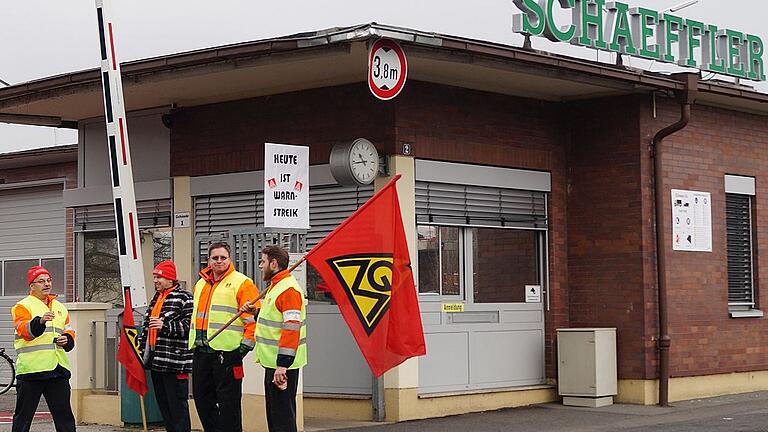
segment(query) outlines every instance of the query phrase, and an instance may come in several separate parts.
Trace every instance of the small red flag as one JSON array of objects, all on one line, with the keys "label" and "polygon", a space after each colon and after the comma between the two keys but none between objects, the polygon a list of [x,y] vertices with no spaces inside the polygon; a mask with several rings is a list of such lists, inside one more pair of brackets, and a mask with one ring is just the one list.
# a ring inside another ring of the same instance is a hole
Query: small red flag
[{"label": "small red flag", "polygon": [[396,186],[399,174],[308,253],[305,258],[321,275],[347,323],[374,375],[379,376],[412,356],[426,355],[426,347],[405,232],[403,225]]},{"label": "small red flag", "polygon": [[134,320],[129,287],[124,287],[124,307],[122,328],[117,356],[117,360],[126,368],[126,383],[130,389],[142,396],[146,394],[148,388],[147,384],[145,371],[142,362],[137,343],[137,338],[138,334]]}]

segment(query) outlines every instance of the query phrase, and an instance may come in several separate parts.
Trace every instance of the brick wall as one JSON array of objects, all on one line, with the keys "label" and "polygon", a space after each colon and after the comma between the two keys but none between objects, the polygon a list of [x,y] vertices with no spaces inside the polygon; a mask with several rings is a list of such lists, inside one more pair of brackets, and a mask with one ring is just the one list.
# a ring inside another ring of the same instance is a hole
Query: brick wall
[{"label": "brick wall", "polygon": [[[65,189],[73,189],[77,187],[77,162],[70,162],[39,166],[34,166],[34,162],[30,162],[31,166],[22,168],[8,169],[0,169],[0,179],[4,179],[5,184],[35,181],[58,178],[65,178]],[[74,222],[74,212],[70,209],[66,209],[65,214],[66,219],[65,236],[65,272],[66,276],[65,287],[66,292],[65,295],[67,301],[74,301],[74,275],[75,271],[74,256],[74,236],[73,232]]]},{"label": "brick wall", "polygon": [[[571,104],[574,119],[570,151],[568,155],[569,173],[568,217],[570,318],[572,327],[617,326],[619,377],[650,379],[656,378],[657,294],[656,285],[653,168],[648,149],[651,139],[657,131],[679,119],[679,105],[659,97],[654,118],[652,99],[646,95]],[[664,143],[664,214],[670,217],[664,221],[671,338],[671,372],[673,376],[689,376],[768,369],[768,319],[733,319],[728,316],[724,184],[724,174],[753,176],[757,178],[756,215],[755,225],[758,267],[765,265],[768,242],[766,207],[768,190],[760,186],[768,171],[768,156],[763,150],[768,142],[768,129],[764,117],[698,105],[693,110],[691,123],[685,129],[667,138]],[[673,252],[671,248],[671,188],[703,191],[712,193],[713,252]],[[757,272],[758,289],[765,279],[764,272]]]},{"label": "brick wall", "polygon": [[[768,369],[768,318],[735,319],[729,317],[727,302],[727,269],[724,180],[724,174],[752,176],[756,177],[755,218],[753,222],[757,249],[756,266],[763,269],[768,263],[768,167],[768,124],[765,117],[697,105],[693,109],[689,126],[664,140],[664,213],[670,216],[665,222],[665,244],[670,315],[671,353],[671,372],[673,376],[686,376]],[[712,252],[680,252],[671,250],[671,188],[710,192],[712,199]],[[679,119],[679,106],[668,100],[659,100],[657,118],[653,118],[650,107],[641,110],[643,137],[648,141],[655,131]],[[766,271],[760,271],[756,279],[758,288],[766,286]],[[765,309],[768,302],[764,289],[760,305]]]},{"label": "brick wall", "polygon": [[383,154],[390,148],[392,141],[392,105],[373,98],[365,84],[354,84],[251,99],[227,103],[202,106],[181,110],[175,114],[176,121],[171,133],[171,176],[193,176],[232,172],[259,170],[263,168],[265,142],[310,146],[310,164],[327,164],[331,148],[336,142],[363,137],[372,140]]},{"label": "brick wall", "polygon": [[570,315],[572,327],[617,327],[618,373],[620,378],[652,378],[656,375],[652,363],[655,356],[655,345],[648,331],[649,322],[656,316],[645,311],[655,311],[655,298],[643,287],[653,280],[647,280],[644,248],[642,185],[648,183],[641,183],[642,159],[647,156],[642,145],[638,110],[643,103],[643,96],[604,99],[571,104],[572,141],[569,156],[568,230]]}]

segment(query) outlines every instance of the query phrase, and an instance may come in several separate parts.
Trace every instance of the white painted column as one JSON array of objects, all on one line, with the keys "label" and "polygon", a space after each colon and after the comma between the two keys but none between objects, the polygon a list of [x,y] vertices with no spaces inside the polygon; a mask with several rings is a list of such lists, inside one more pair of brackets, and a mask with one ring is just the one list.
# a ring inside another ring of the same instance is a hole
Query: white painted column
[{"label": "white painted column", "polygon": [[[154,268],[154,250],[153,233],[150,231],[141,230],[141,248],[143,260],[142,264],[144,276],[144,284],[146,297],[148,303],[153,298],[155,291],[152,272]],[[137,325],[141,325],[140,321]]]},{"label": "white painted column", "polygon": [[[389,160],[390,177],[377,177],[374,185],[377,191],[384,187],[395,175],[400,174],[401,178],[397,183],[398,196],[400,204],[403,223],[408,242],[411,263],[414,271],[414,278],[417,274],[418,258],[416,248],[417,243],[415,201],[415,158],[406,156],[392,155]],[[399,366],[385,373],[384,377],[385,389],[405,389],[418,387],[418,358],[411,358]]]},{"label": "white painted column", "polygon": [[173,227],[173,250],[172,254],[177,270],[177,277],[183,282],[187,289],[191,292],[197,280],[197,272],[194,268],[194,254],[198,252],[194,250],[194,213],[190,185],[190,177],[186,176],[173,178],[173,213],[188,212],[190,216],[190,223],[188,227]]}]

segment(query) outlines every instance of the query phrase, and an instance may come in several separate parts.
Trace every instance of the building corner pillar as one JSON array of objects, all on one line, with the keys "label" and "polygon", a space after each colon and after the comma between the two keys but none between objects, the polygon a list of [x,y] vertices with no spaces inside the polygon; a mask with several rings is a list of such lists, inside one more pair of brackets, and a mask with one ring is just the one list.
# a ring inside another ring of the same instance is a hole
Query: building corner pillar
[{"label": "building corner pillar", "polygon": [[[417,281],[418,267],[415,198],[415,159],[409,156],[391,155],[389,159],[389,175],[377,178],[374,184],[376,192],[381,189],[396,175],[402,176],[397,183],[398,196],[404,228],[407,237],[409,253],[414,273],[414,277]],[[418,358],[410,358],[397,367],[385,373],[383,382],[384,386],[385,416],[386,421],[399,421],[418,417],[414,411],[417,406],[416,402],[418,386]]]},{"label": "building corner pillar", "polygon": [[192,226],[194,225],[194,215],[189,176],[181,176],[177,177],[173,177],[173,210],[174,214],[183,213],[189,213],[189,226],[179,227],[172,220],[173,230],[173,255],[177,270],[177,275],[179,279],[187,289],[191,292],[195,282],[197,272],[193,269],[194,265],[194,234]]}]

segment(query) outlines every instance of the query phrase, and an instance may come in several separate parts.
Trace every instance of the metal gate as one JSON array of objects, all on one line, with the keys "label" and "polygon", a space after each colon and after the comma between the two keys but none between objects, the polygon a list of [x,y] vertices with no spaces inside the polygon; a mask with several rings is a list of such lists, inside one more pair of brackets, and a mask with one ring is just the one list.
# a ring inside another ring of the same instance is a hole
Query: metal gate
[{"label": "metal gate", "polygon": [[195,243],[198,252],[195,256],[195,266],[198,271],[207,265],[207,258],[208,246],[215,242],[227,242],[232,248],[232,262],[236,270],[251,278],[261,291],[264,286],[258,266],[260,257],[260,250],[269,245],[279,245],[291,253],[303,253],[306,249],[306,232],[302,230],[289,231],[283,230],[278,232],[267,228],[240,228],[229,230],[224,230],[213,233],[199,234],[195,236]]},{"label": "metal gate", "polygon": [[[213,241],[227,241],[233,248],[233,261],[237,269],[252,278],[263,289],[258,270],[258,252],[265,244],[283,244],[290,252],[302,253],[316,244],[373,195],[373,186],[356,187],[333,185],[312,185],[309,196],[311,228],[307,233],[284,232],[279,234],[263,228],[263,191],[258,191],[196,196],[194,201],[195,221],[195,264],[198,269],[206,265],[208,245]],[[370,372],[336,305],[315,294],[315,284],[320,278],[308,265],[306,271],[307,284],[303,284],[308,293],[307,322],[309,334],[307,343],[310,361],[304,372],[304,393],[359,395],[371,395],[371,381]]]}]

